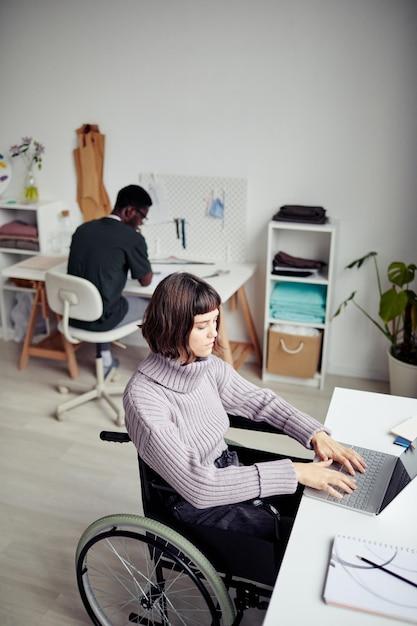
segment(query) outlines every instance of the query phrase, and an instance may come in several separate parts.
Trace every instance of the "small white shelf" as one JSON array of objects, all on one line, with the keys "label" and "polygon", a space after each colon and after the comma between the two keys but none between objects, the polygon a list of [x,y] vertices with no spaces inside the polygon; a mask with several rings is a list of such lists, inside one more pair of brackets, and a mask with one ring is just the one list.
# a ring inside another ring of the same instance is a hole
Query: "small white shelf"
[{"label": "small white shelf", "polygon": [[280,282],[296,282],[303,283],[307,282],[315,284],[323,284],[327,285],[329,281],[327,271],[325,274],[321,273],[307,277],[287,276],[270,273],[269,278],[271,281]]},{"label": "small white shelf", "polygon": [[24,204],[16,201],[12,198],[0,198],[0,226],[15,220],[20,220],[32,225],[37,225],[39,244],[39,250],[19,248],[0,247],[0,305],[2,337],[7,340],[12,337],[10,313],[14,303],[14,297],[12,292],[24,291],[33,292],[32,288],[19,287],[3,275],[3,270],[21,261],[27,257],[50,253],[52,248],[52,239],[60,227],[60,217],[62,210],[66,208],[63,202],[54,200],[46,200],[31,204]]},{"label": "small white shelf", "polygon": [[[328,327],[330,320],[330,307],[331,301],[337,226],[333,220],[321,225],[272,221],[268,224],[266,262],[265,309],[263,335],[263,351],[262,380],[267,381],[274,381],[323,388],[326,372],[328,344]],[[268,330],[275,324],[281,324],[316,328],[323,331],[320,363],[317,371],[313,377],[308,379],[289,376],[285,376],[268,371],[267,367],[268,345]],[[326,286],[325,314],[323,323],[311,323],[270,317],[270,301],[272,292],[276,284],[285,282],[322,285]],[[284,276],[271,273],[274,256],[280,251],[301,258],[320,260],[326,263],[326,267],[320,273],[306,277]]]}]

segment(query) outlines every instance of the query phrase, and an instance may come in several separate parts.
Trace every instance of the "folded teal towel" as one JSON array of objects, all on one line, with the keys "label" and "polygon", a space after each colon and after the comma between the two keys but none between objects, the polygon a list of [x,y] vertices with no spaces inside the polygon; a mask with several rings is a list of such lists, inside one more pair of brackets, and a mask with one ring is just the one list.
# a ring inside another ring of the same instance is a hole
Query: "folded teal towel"
[{"label": "folded teal towel", "polygon": [[315,324],[320,324],[324,323],[325,319],[325,313],[316,313],[307,311],[291,311],[283,309],[275,308],[270,307],[270,317],[275,319],[286,320],[296,322],[301,322]]},{"label": "folded teal towel", "polygon": [[325,305],[326,299],[326,294],[327,290],[325,285],[306,283],[300,283],[282,282],[276,284],[271,295],[271,303],[279,300],[281,302],[291,302],[291,304],[312,305]]},{"label": "folded teal towel", "polygon": [[271,295],[270,302],[270,317],[278,319],[297,321],[315,324],[325,322],[325,316],[326,294],[327,293],[326,286],[307,283],[297,283],[284,282],[276,284]]}]

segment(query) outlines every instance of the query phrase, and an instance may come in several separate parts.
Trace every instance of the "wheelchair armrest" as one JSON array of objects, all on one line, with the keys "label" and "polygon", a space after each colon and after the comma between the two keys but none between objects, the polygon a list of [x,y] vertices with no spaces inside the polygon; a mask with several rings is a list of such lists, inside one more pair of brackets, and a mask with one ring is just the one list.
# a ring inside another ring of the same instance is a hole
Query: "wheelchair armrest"
[{"label": "wheelchair armrest", "polygon": [[[278,434],[283,434],[279,430],[263,422],[254,422],[244,417],[228,414],[231,427],[246,430],[250,430]],[[104,441],[120,443],[130,442],[131,440],[127,432],[100,431],[100,439]]]},{"label": "wheelchair armrest", "polygon": [[264,422],[255,422],[241,416],[237,416],[229,414],[228,415],[230,422],[230,427],[234,428],[264,432],[278,434],[282,434],[282,432],[276,428]]},{"label": "wheelchair armrest", "polygon": [[100,439],[104,441],[106,441],[120,443],[130,442],[131,441],[130,437],[128,433],[122,432],[104,431],[100,431]]}]

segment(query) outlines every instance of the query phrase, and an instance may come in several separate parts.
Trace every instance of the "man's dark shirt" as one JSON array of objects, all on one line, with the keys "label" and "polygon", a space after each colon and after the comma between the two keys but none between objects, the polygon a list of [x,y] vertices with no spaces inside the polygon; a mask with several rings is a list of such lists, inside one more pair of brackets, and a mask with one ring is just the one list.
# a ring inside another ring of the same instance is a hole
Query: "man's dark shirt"
[{"label": "man's dark shirt", "polygon": [[96,285],[103,299],[103,314],[101,318],[93,322],[85,322],[70,320],[72,325],[90,330],[105,331],[113,328],[124,318],[128,307],[127,302],[122,295],[129,269],[133,279],[140,279],[153,270],[148,258],[146,240],[131,227],[116,219],[109,217],[87,222],[78,227],[72,238],[67,273],[85,278]]}]

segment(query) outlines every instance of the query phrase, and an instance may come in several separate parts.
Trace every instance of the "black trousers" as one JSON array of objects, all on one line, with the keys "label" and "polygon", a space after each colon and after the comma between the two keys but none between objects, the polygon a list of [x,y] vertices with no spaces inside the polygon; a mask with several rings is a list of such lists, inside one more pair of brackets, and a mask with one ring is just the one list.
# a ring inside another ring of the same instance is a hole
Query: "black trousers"
[{"label": "black trousers", "polygon": [[[203,509],[198,509],[186,501],[178,494],[169,497],[166,503],[169,514],[177,521],[213,527],[251,535],[274,542],[279,542],[281,548],[285,548],[288,541],[304,488],[300,485],[294,494],[246,501],[240,503],[217,506]],[[215,462],[216,467],[222,467],[241,464],[235,451],[226,450]]]}]

